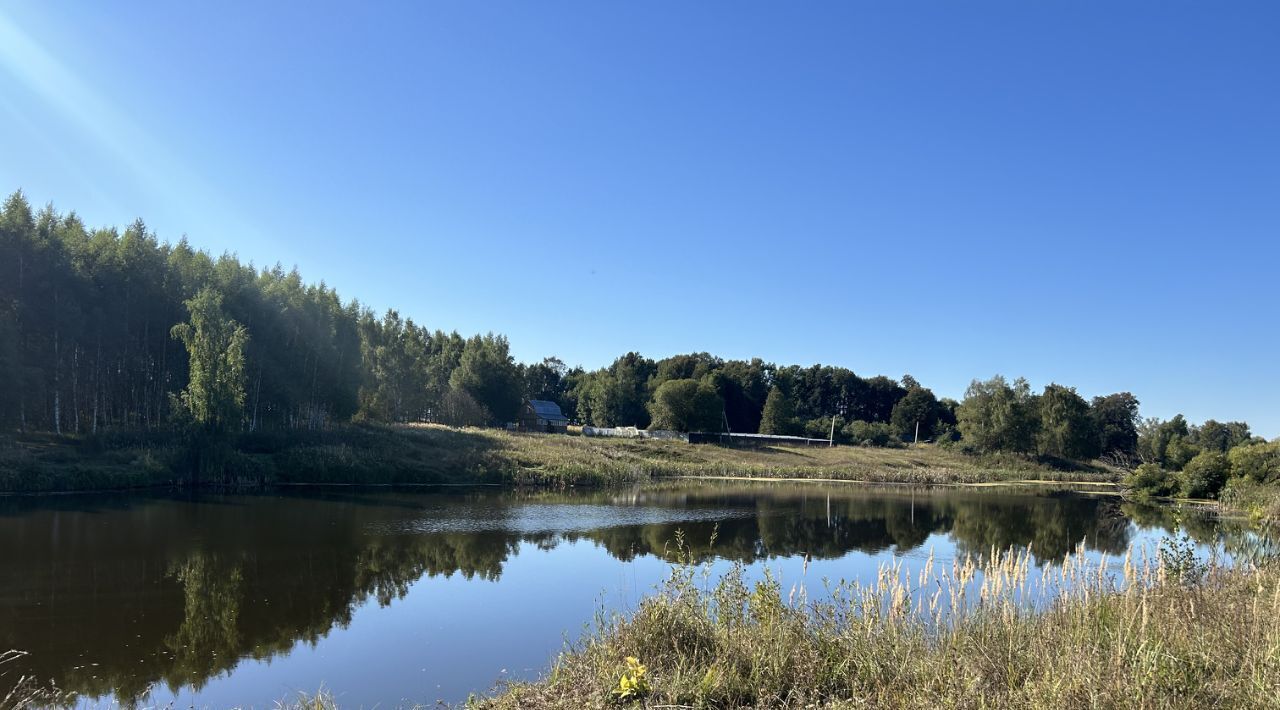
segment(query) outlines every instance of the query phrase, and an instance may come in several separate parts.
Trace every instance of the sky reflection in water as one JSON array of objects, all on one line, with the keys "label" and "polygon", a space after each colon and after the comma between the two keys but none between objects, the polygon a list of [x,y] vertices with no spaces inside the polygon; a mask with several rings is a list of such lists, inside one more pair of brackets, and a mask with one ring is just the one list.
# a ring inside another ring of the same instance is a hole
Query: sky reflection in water
[{"label": "sky reflection in water", "polygon": [[[793,484],[698,483],[661,485],[619,491],[554,493],[472,489],[294,491],[270,495],[129,495],[17,498],[0,501],[0,647],[31,651],[20,669],[81,693],[86,707],[113,702],[211,707],[239,704],[269,708],[276,700],[326,687],[348,706],[459,701],[505,678],[534,678],[544,672],[565,639],[578,636],[599,610],[629,610],[668,574],[677,530],[713,578],[737,562],[747,566],[747,579],[757,579],[767,567],[787,590],[798,584],[813,600],[825,597],[826,580],[874,580],[879,565],[901,559],[912,572],[932,553],[938,562],[997,549],[1031,547],[1038,565],[1055,564],[1082,542],[1089,555],[1121,557],[1131,544],[1150,549],[1173,525],[1171,510],[1122,503],[1116,498],[1044,491],[882,488]],[[1201,553],[1247,554],[1260,538],[1232,524],[1184,516],[1183,526],[1200,544]]]}]

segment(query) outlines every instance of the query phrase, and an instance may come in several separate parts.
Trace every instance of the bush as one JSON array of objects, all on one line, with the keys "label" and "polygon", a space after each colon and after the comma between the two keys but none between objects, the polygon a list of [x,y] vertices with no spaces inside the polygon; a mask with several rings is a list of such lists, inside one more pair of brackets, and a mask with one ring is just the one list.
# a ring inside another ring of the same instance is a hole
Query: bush
[{"label": "bush", "polygon": [[950,424],[941,421],[935,428],[933,437],[935,442],[940,445],[947,446],[955,443],[960,440],[960,434],[956,427]]},{"label": "bush", "polygon": [[1176,475],[1152,463],[1144,463],[1123,479],[1122,486],[1132,495],[1142,498],[1156,496],[1170,496],[1180,492],[1181,487],[1179,479]]},{"label": "bush", "polygon": [[1182,470],[1196,455],[1200,454],[1200,449],[1183,437],[1173,437],[1166,448],[1164,463],[1172,470]]},{"label": "bush", "polygon": [[851,443],[859,445],[880,446],[888,446],[895,442],[892,430],[889,424],[882,422],[868,422],[856,419],[847,426],[843,430]]},{"label": "bush", "polygon": [[1229,460],[1226,454],[1218,451],[1205,451],[1198,454],[1185,465],[1182,477],[1182,493],[1185,497],[1196,498],[1215,498],[1226,482],[1230,468]]},{"label": "bush", "polygon": [[[804,435],[810,438],[821,439],[828,439],[831,435],[831,429],[832,417],[820,417],[808,421],[804,423],[803,428]],[[835,436],[837,443],[849,443],[847,438],[844,434],[845,428],[836,429]]]},{"label": "bush", "polygon": [[1260,483],[1280,483],[1280,439],[1267,443],[1263,442],[1235,447],[1228,452],[1231,476],[1245,478]]}]

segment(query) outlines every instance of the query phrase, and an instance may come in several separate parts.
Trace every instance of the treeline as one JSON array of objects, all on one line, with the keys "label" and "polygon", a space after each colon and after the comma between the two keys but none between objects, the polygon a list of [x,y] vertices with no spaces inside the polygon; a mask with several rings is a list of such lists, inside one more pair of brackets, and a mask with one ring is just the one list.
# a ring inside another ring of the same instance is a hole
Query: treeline
[{"label": "treeline", "polygon": [[1242,422],[1220,422],[1209,420],[1198,426],[1190,426],[1181,414],[1167,421],[1148,419],[1140,425],[1139,454],[1142,463],[1125,480],[1126,487],[1139,496],[1178,496],[1194,498],[1217,498],[1229,495],[1250,506],[1257,500],[1259,485],[1280,485],[1280,438],[1269,442],[1250,434],[1248,425]]},{"label": "treeline", "polygon": [[260,269],[227,254],[215,258],[183,241],[163,244],[139,221],[124,230],[87,228],[75,214],[58,214],[51,206],[34,212],[21,193],[14,193],[0,211],[0,423],[4,428],[79,434],[195,426],[222,432],[313,429],[350,421],[437,422],[455,425],[500,425],[515,419],[523,398],[555,400],[570,417],[588,425],[833,437],[839,442],[874,446],[931,440],[980,452],[1006,452],[1061,459],[1112,457],[1122,463],[1145,461],[1169,471],[1180,472],[1201,454],[1221,453],[1256,441],[1244,423],[1142,422],[1134,395],[1122,392],[1086,400],[1072,388],[1052,384],[1034,394],[1024,380],[973,381],[962,402],[937,397],[913,378],[863,377],[843,367],[779,366],[759,360],[725,360],[703,352],[654,360],[633,352],[596,371],[568,367],[554,356],[530,365],[515,362],[505,336],[433,331],[390,310],[380,317],[357,301],[343,302],[334,290],[278,266]]},{"label": "treeline", "polygon": [[387,421],[435,420],[479,424],[509,420],[519,405],[525,370],[512,360],[505,337],[490,335],[464,339],[456,333],[431,332],[390,311],[380,318],[356,301],[344,302],[325,284],[306,284],[296,270],[255,267],[227,254],[216,258],[186,243],[161,243],[140,220],[121,232],[114,229],[89,230],[75,214],[60,215],[50,207],[34,212],[19,192],[6,199],[0,218],[0,422],[5,428],[82,434],[111,429],[157,429],[194,419],[209,427],[245,430],[316,428],[360,418]]}]

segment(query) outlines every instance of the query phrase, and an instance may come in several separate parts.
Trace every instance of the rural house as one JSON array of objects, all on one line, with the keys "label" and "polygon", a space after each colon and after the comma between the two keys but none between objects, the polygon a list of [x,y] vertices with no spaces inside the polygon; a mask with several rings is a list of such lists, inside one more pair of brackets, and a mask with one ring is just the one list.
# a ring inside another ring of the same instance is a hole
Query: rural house
[{"label": "rural house", "polygon": [[554,402],[543,400],[525,400],[518,416],[518,427],[519,431],[534,432],[564,433],[567,431],[568,419],[562,412],[558,404]]}]

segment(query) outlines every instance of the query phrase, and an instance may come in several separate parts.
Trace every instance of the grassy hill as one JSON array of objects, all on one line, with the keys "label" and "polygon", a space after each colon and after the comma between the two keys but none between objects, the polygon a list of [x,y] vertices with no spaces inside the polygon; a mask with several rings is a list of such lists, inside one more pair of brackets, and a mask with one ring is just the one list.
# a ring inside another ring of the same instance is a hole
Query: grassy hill
[{"label": "grassy hill", "polygon": [[477,483],[552,486],[601,485],[666,476],[717,476],[854,480],[921,483],[975,483],[1026,480],[1112,482],[1119,473],[1102,465],[1053,466],[1016,456],[982,458],[931,445],[901,448],[825,447],[735,448],[664,441],[597,438],[567,435],[516,434],[489,429],[454,429],[432,425],[352,426],[312,432],[242,434],[233,441],[210,444],[167,433],[110,434],[83,438],[46,435],[17,435],[0,439],[0,491],[19,492],[94,490],[169,485],[225,485],[249,487],[277,484],[354,484]]}]

